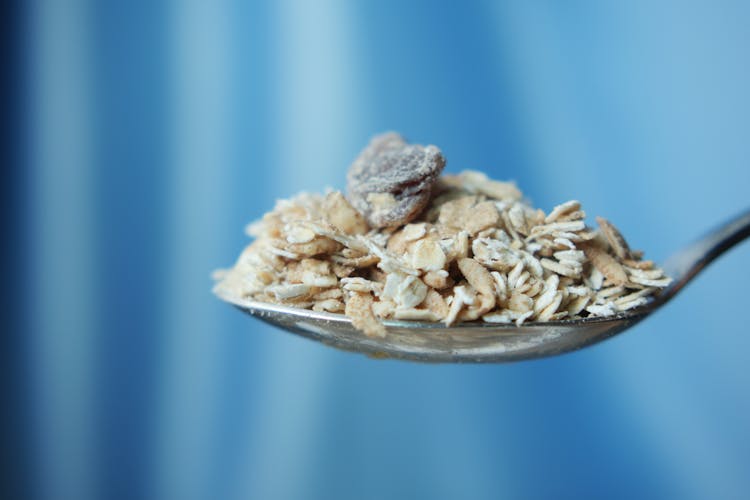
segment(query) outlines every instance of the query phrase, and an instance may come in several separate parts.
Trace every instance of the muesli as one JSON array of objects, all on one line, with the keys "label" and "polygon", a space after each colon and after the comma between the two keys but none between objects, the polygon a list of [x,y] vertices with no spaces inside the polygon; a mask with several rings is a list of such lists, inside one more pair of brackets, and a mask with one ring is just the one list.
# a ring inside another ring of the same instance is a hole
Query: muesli
[{"label": "muesli", "polygon": [[356,328],[373,337],[385,336],[382,318],[451,323],[470,321],[508,323],[541,322],[597,316],[609,316],[646,304],[652,295],[672,281],[639,251],[632,250],[618,229],[607,220],[597,216],[598,231],[587,226],[580,201],[563,202],[547,213],[530,205],[513,183],[494,181],[478,171],[465,171],[455,175],[441,175],[446,162],[438,147],[409,144],[395,132],[374,137],[349,169],[347,195],[335,190],[324,194],[302,193],[291,199],[278,201],[274,209],[246,229],[254,240],[242,253],[233,268],[217,273],[216,294],[234,301],[249,300],[277,303],[299,308],[347,314]]}]

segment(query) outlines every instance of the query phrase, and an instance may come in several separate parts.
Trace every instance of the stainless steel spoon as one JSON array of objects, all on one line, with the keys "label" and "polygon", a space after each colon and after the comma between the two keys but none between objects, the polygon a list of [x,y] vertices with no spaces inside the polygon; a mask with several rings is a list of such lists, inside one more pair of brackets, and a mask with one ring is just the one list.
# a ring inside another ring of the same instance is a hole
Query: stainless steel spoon
[{"label": "stainless steel spoon", "polygon": [[644,306],[610,317],[537,323],[530,322],[518,327],[513,324],[495,324],[479,322],[457,324],[447,328],[441,323],[390,320],[383,321],[388,331],[384,339],[369,338],[353,327],[349,319],[344,315],[318,312],[253,301],[239,301],[230,297],[221,297],[245,312],[278,327],[340,349],[363,353],[376,358],[392,358],[426,362],[478,363],[494,363],[546,357],[583,348],[611,337],[635,325],[670,300],[705,267],[723,253],[750,235],[750,209],[712,231],[696,242],[675,253],[663,266],[666,272],[674,281],[653,300]]}]

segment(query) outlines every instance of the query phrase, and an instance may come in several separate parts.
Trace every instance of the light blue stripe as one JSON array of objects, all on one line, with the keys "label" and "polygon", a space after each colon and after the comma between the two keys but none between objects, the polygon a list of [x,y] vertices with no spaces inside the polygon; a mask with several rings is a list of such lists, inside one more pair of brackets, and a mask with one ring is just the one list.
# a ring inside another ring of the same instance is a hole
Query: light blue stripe
[{"label": "light blue stripe", "polygon": [[365,97],[360,55],[356,52],[357,40],[350,5],[342,0],[327,0],[315,2],[285,0],[275,3],[273,13],[277,39],[273,46],[276,50],[278,91],[275,103],[278,120],[274,132],[275,151],[274,166],[278,174],[278,192],[285,197],[300,191],[321,191],[325,186],[343,189],[346,169],[352,160],[351,144],[364,145],[370,131],[363,130]]},{"label": "light blue stripe", "polygon": [[97,259],[93,252],[93,207],[90,82],[90,63],[87,56],[88,46],[85,1],[37,2],[33,9],[32,40],[32,66],[34,86],[30,94],[33,111],[31,122],[33,226],[33,244],[32,347],[35,428],[38,446],[35,451],[37,466],[35,476],[42,498],[81,500],[93,498],[96,467],[93,459],[92,382],[94,378],[92,353],[96,307],[93,285]]},{"label": "light blue stripe", "polygon": [[157,499],[189,499],[210,498],[212,461],[222,428],[217,424],[215,395],[219,392],[221,359],[221,336],[217,334],[221,312],[226,312],[210,294],[210,271],[221,263],[222,240],[226,231],[239,229],[227,227],[229,183],[231,102],[230,69],[231,50],[227,1],[188,1],[175,6],[172,47],[174,97],[171,127],[173,134],[172,178],[166,204],[169,215],[167,240],[170,266],[166,271],[168,296],[165,302],[165,356],[161,381],[157,452]]},{"label": "light blue stripe", "polygon": [[[660,13],[649,3],[624,9],[583,10],[525,3],[495,9],[500,28],[496,31],[513,63],[517,96],[523,110],[525,132],[535,146],[537,176],[545,180],[535,188],[547,199],[579,196],[590,215],[603,214],[618,223],[636,248],[645,247],[657,259],[678,248],[681,233],[697,237],[703,229],[695,220],[706,217],[718,222],[733,199],[725,191],[707,190],[701,185],[718,186],[707,172],[714,167],[720,172],[730,170],[687,152],[736,158],[739,143],[727,141],[722,151],[712,151],[710,133],[743,129],[739,123],[715,125],[691,120],[694,97],[704,93],[698,78],[746,75],[745,68],[710,56],[731,50],[722,39],[696,34],[705,20],[724,27],[728,39],[737,28],[723,10],[710,5],[700,11],[667,7]],[[742,489],[742,466],[733,459],[733,444],[721,440],[723,432],[711,424],[717,420],[716,408],[695,398],[696,381],[703,378],[691,360],[713,352],[717,360],[733,355],[712,333],[733,335],[718,327],[721,307],[708,307],[718,294],[725,298],[744,296],[739,272],[728,274],[716,292],[703,287],[703,300],[691,299],[699,289],[689,289],[660,315],[647,321],[621,338],[593,349],[579,360],[592,368],[612,386],[612,396],[599,402],[598,413],[618,404],[624,407],[624,421],[636,426],[640,433],[630,437],[630,446],[655,467],[664,484],[683,498],[702,498],[735,494]],[[703,96],[693,105],[732,109],[731,96],[712,94]],[[662,338],[684,336],[679,345],[671,345]],[[707,347],[695,342],[695,335],[706,336]],[[733,78],[726,78],[721,84],[732,87]],[[744,185],[735,171],[736,185]],[[716,265],[708,273],[721,273]],[[719,401],[724,390],[718,387]]]},{"label": "light blue stripe", "polygon": [[[275,3],[271,21],[277,37],[272,46],[275,50],[277,91],[272,109],[276,116],[272,162],[275,183],[272,187],[277,196],[286,198],[301,190],[321,192],[326,185],[342,189],[347,166],[351,159],[350,144],[362,144],[367,135],[362,134],[362,83],[350,4],[334,0],[311,2],[285,0]],[[252,399],[258,403],[253,419],[254,429],[245,448],[250,452],[244,462],[253,466],[240,481],[238,498],[260,498],[289,499],[310,497],[309,488],[316,483],[317,448],[327,426],[321,420],[324,406],[335,400],[331,358],[336,354],[278,331],[272,331],[263,345],[266,370],[259,391]]]}]

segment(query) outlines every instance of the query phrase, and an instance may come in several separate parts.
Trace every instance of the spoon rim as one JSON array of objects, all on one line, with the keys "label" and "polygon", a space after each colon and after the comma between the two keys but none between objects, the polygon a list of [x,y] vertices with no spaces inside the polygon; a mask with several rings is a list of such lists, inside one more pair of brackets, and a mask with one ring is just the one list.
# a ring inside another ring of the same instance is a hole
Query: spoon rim
[{"label": "spoon rim", "polygon": [[[626,311],[618,312],[610,316],[591,316],[583,318],[540,322],[536,321],[529,321],[516,326],[515,322],[503,323],[496,323],[477,320],[455,323],[450,326],[438,321],[399,320],[395,319],[378,319],[387,328],[403,328],[417,331],[422,330],[451,330],[454,326],[462,328],[489,330],[502,330],[508,333],[519,333],[547,327],[553,328],[558,327],[572,328],[619,323],[626,320],[641,319],[654,311],[662,302],[657,297],[650,300],[645,304]],[[351,318],[341,313],[324,312],[272,303],[231,297],[224,294],[216,293],[220,298],[244,311],[252,314],[259,313],[282,314],[307,319],[330,322],[351,324]]]}]

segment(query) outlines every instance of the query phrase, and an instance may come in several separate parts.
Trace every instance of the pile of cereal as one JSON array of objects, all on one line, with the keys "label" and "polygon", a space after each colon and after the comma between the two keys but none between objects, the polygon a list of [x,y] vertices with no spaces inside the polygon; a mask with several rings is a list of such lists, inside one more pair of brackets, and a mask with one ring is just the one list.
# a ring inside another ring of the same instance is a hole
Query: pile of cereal
[{"label": "pile of cereal", "polygon": [[350,167],[346,196],[337,190],[324,195],[303,193],[289,200],[280,200],[272,212],[247,228],[254,239],[232,269],[217,273],[216,294],[237,303],[246,300],[276,303],[294,307],[346,314],[355,326],[371,337],[386,335],[380,319],[456,322],[480,320],[493,323],[541,322],[597,316],[608,316],[640,306],[671,281],[652,261],[642,260],[642,252],[631,250],[620,232],[607,220],[597,217],[598,231],[587,228],[579,201],[569,201],[555,207],[548,214],[527,204],[514,184],[491,180],[481,173],[472,171],[440,176],[446,162],[438,147],[407,144],[399,134],[389,133],[375,137]]}]

